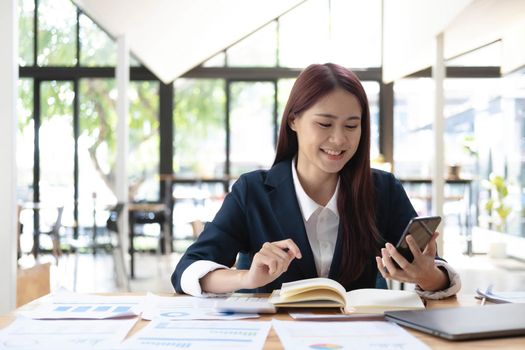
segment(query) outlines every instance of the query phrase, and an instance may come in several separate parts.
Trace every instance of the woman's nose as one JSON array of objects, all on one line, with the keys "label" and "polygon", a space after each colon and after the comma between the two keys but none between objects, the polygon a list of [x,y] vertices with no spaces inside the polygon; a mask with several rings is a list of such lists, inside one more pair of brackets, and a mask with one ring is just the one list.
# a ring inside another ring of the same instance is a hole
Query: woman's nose
[{"label": "woman's nose", "polygon": [[330,141],[335,144],[338,145],[344,144],[346,141],[346,136],[345,131],[347,131],[343,128],[333,128],[333,130],[330,136]]}]

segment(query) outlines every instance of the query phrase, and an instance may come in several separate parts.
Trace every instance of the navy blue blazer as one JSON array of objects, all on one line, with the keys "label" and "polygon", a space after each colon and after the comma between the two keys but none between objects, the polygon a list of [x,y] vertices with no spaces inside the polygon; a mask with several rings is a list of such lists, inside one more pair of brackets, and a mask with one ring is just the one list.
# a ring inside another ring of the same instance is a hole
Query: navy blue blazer
[{"label": "navy blue blazer", "polygon": [[[247,252],[252,258],[265,242],[271,242],[291,238],[301,250],[302,259],[294,259],[286,272],[269,284],[257,289],[257,293],[267,293],[280,288],[282,283],[301,279],[318,277],[312,252],[305,229],[304,222],[294,188],[290,160],[278,163],[269,170],[258,170],[243,175],[237,180],[214,219],[206,225],[198,239],[187,250],[179,262],[171,278],[173,286],[178,293],[183,293],[180,283],[182,274],[187,267],[197,260],[209,260],[228,266],[234,266],[238,252]],[[416,213],[399,181],[390,173],[374,169],[372,171],[376,194],[376,224],[381,236],[386,241],[396,244],[408,222]],[[377,270],[375,256],[371,255],[367,265],[360,277],[344,287],[348,290],[363,288],[373,288],[376,282]],[[338,274],[342,255],[341,246],[341,225],[340,225],[333,258],[328,278],[335,278]]]}]

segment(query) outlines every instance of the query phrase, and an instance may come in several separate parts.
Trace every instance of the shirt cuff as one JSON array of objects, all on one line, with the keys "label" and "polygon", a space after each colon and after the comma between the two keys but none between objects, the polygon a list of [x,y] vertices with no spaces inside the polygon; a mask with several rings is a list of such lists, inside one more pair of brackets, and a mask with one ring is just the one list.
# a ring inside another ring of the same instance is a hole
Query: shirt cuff
[{"label": "shirt cuff", "polygon": [[428,299],[443,299],[454,295],[458,293],[461,288],[461,282],[459,274],[452,268],[449,264],[442,260],[435,260],[436,267],[441,267],[446,270],[450,283],[446,289],[438,291],[425,291],[421,289],[417,284],[414,290],[422,297]]},{"label": "shirt cuff", "polygon": [[215,270],[220,269],[228,269],[228,267],[224,265],[219,264],[212,261],[204,260],[196,261],[187,267],[182,274],[181,279],[181,288],[183,292],[190,295],[199,297],[208,296],[208,294],[202,292],[200,283],[200,279],[208,273]]}]

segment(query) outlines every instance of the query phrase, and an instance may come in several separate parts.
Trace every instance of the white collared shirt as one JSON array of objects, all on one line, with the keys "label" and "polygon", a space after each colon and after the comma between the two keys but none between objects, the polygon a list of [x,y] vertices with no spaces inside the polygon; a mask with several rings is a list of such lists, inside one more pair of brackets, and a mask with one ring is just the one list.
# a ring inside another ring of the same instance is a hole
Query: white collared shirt
[{"label": "white collared shirt", "polygon": [[295,159],[292,163],[292,170],[293,182],[298,202],[303,216],[303,220],[308,238],[313,254],[317,272],[319,277],[328,277],[337,239],[339,223],[339,216],[337,208],[337,195],[339,187],[339,179],[333,195],[325,207],[319,205],[306,194],[299,180],[295,166]]}]

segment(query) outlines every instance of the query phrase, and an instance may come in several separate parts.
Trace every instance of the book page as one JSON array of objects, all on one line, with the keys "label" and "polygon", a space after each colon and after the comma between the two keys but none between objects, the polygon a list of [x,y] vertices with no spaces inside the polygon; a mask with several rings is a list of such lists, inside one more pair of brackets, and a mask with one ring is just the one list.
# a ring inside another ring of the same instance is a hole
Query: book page
[{"label": "book page", "polygon": [[373,288],[369,289],[360,289],[346,292],[348,303],[345,309],[346,312],[356,312],[379,313],[390,310],[424,309],[424,305],[418,294],[413,291],[396,290],[376,289]]},{"label": "book page", "polygon": [[329,298],[323,300],[319,295],[312,300],[308,300],[301,298],[302,294],[298,295],[292,297],[293,301],[289,299],[282,299],[280,296],[280,290],[274,290],[269,298],[269,302],[279,307],[317,307],[315,308],[324,307],[328,308],[337,307],[341,308],[346,304],[341,302],[341,296],[340,296],[332,291],[328,291],[332,294]]},{"label": "book page", "polygon": [[310,278],[312,279],[307,279],[284,283],[282,285],[280,294],[282,298],[287,298],[294,295],[308,291],[313,290],[317,290],[322,289],[331,290],[340,295],[344,298],[346,291],[342,285],[336,281],[328,278]]},{"label": "book page", "polygon": [[316,290],[312,290],[306,291],[302,293],[289,296],[282,299],[282,295],[280,300],[287,303],[290,303],[306,301],[332,301],[336,303],[341,306],[344,306],[346,303],[345,297],[332,290],[322,289],[318,289]]}]

